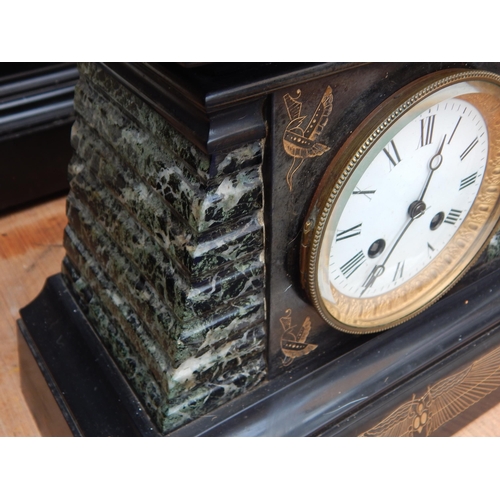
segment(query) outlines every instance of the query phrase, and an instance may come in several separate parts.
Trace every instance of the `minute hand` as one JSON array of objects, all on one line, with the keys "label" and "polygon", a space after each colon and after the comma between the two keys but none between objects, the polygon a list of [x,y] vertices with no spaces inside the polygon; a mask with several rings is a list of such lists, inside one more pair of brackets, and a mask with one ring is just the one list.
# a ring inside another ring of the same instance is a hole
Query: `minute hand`
[{"label": "minute hand", "polygon": [[442,152],[446,138],[446,135],[445,135],[439,148],[438,152],[430,159],[429,164],[430,171],[428,175],[427,179],[421,194],[418,201],[423,201],[424,196],[430,183],[433,173],[441,166],[443,159]]},{"label": "minute hand", "polygon": [[445,134],[437,153],[430,159],[429,164],[430,171],[420,197],[409,206],[408,213],[410,218],[406,223],[381,264],[375,265],[363,285],[363,289],[360,295],[361,298],[368,288],[372,287],[375,282],[385,271],[385,265],[405,233],[414,220],[422,215],[426,209],[423,199],[431,180],[433,173],[441,166],[443,159],[442,152],[446,138]]}]

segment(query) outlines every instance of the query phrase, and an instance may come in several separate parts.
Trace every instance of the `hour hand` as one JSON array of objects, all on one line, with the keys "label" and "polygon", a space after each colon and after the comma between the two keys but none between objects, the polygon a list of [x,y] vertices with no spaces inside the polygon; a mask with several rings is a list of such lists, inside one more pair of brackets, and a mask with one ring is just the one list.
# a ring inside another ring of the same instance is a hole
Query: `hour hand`
[{"label": "hour hand", "polygon": [[365,291],[373,285],[378,277],[379,277],[384,273],[385,269],[386,268],[382,265],[375,265],[374,267],[367,278],[363,284],[363,289],[360,295],[361,298],[364,293],[365,293]]},{"label": "hour hand", "polygon": [[437,170],[441,165],[443,161],[442,151],[446,140],[446,135],[445,135],[436,154],[430,159],[429,163],[429,167],[430,171],[420,197],[419,196],[419,201],[422,201],[426,192],[433,174],[435,170]]},{"label": "hour hand", "polygon": [[431,159],[429,163],[429,168],[433,171],[437,169],[441,166],[443,159],[442,152],[444,144],[446,139],[446,135],[445,134],[442,141],[438,151]]}]

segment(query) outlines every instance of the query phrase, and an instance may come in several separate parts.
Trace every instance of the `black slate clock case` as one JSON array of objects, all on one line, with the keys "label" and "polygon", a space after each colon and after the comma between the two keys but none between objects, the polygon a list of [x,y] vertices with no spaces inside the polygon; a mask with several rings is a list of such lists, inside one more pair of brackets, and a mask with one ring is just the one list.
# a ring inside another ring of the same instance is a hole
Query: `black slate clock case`
[{"label": "black slate clock case", "polygon": [[[272,78],[265,79],[266,69],[256,65],[255,76],[260,78],[254,98],[246,104],[248,125],[240,141],[265,138],[265,152],[263,165],[268,359],[268,379],[257,388],[210,412],[212,418],[200,418],[174,431],[171,435],[359,435],[422,435],[430,433],[500,385],[499,323],[500,291],[496,261],[485,263],[481,259],[460,284],[433,306],[412,320],[385,332],[367,335],[351,335],[336,330],[323,321],[307,298],[300,282],[300,243],[304,220],[317,186],[331,160],[356,127],[378,106],[408,84],[425,75],[445,69],[479,69],[500,73],[500,63],[374,63],[365,64],[297,65],[266,67]],[[50,279],[39,299],[22,310],[20,328],[39,366],[44,370],[44,348],[52,359],[86,355],[80,350],[62,352],[49,338],[57,338],[59,328],[79,338],[92,338],[89,360],[100,350],[88,325],[68,312],[75,306],[57,275]],[[80,386],[80,400],[65,415],[74,434],[100,435],[99,419],[106,420],[108,434],[110,416],[117,412],[130,414],[130,410],[105,409],[102,402],[79,409],[86,397],[92,400],[92,392]],[[306,125],[331,93],[331,110],[315,142],[326,146],[320,154],[308,156],[292,146],[293,120],[299,109]],[[232,114],[221,115],[210,133],[195,127],[196,118],[176,103],[170,111],[173,121],[180,120],[194,144],[206,133],[209,151],[238,133],[222,125]],[[131,66],[107,65],[108,69],[148,102],[161,107],[161,92]],[[440,380],[460,393],[478,371],[474,384],[482,387],[480,395],[474,393],[470,403],[457,403],[453,414],[445,414],[431,405],[430,401],[440,401]],[[186,81],[190,71],[203,73],[203,67],[185,65],[167,70],[169,81]],[[132,417],[132,429],[119,432],[144,435],[153,433],[151,423]],[[41,309],[47,320],[65,315],[66,324],[49,331],[38,326]],[[114,390],[130,406],[140,405],[128,388]],[[106,384],[121,377],[110,368],[112,362],[104,361]],[[66,379],[78,376],[54,365],[52,373]],[[215,94],[218,79],[198,77]],[[216,66],[205,72],[217,74]],[[245,78],[254,73],[246,67]],[[402,411],[411,421],[399,417]],[[89,418],[89,407],[93,408],[93,417]],[[114,386],[127,387],[123,381]],[[57,401],[57,389],[51,388]],[[30,393],[27,381],[24,391]],[[78,415],[85,415],[85,424]]]},{"label": "black slate clock case", "polygon": [[[427,74],[450,68],[465,69],[485,69],[495,72],[500,71],[500,66],[492,64],[373,64],[355,68],[311,82],[292,86],[274,93],[271,120],[273,134],[269,146],[271,168],[265,170],[267,174],[267,184],[271,186],[266,201],[272,208],[266,212],[269,219],[267,241],[269,255],[269,287],[270,375],[274,376],[290,368],[298,370],[317,366],[367,342],[376,335],[351,335],[341,332],[326,324],[309,302],[301,285],[300,276],[300,250],[302,230],[313,195],[329,164],[339,149],[364,119],[385,100],[397,96],[399,89]],[[291,120],[287,110],[286,96],[291,96],[302,103],[301,115],[306,117],[306,123],[313,115],[328,86],[332,89],[332,108],[318,141],[331,149],[318,156],[307,158],[293,176],[292,186],[287,185],[286,179],[293,159],[286,152],[283,146],[285,131]],[[310,318],[311,327],[307,342],[317,347],[306,355],[296,357],[292,360],[283,353],[283,344],[290,336],[285,333],[288,317],[294,326],[293,335],[297,336],[305,321]],[[421,321],[417,318],[402,328],[411,329]]]}]

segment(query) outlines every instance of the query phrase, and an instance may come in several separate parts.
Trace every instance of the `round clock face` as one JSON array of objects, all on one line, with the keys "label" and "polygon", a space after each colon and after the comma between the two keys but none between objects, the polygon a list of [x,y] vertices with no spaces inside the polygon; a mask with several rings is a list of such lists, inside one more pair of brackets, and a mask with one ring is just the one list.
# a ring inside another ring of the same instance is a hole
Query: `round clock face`
[{"label": "round clock face", "polygon": [[318,311],[328,323],[342,330],[354,333],[368,333],[388,328],[409,319],[435,301],[461,277],[493,235],[500,216],[500,77],[489,73],[464,71],[429,76],[404,89],[369,116],[332,161],[317,191],[305,223],[303,235],[303,282]]}]

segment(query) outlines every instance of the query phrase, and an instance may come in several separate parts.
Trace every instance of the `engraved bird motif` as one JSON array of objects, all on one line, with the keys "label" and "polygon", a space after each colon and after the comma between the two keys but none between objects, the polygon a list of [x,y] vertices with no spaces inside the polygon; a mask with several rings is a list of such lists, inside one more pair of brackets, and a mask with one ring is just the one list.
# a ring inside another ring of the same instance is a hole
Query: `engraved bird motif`
[{"label": "engraved bird motif", "polygon": [[378,424],[360,436],[413,436],[424,433],[427,437],[444,424],[477,402],[500,386],[500,349],[499,347],[462,370],[440,381],[428,388],[427,392],[420,398],[416,399],[414,394],[411,401],[404,403]]},{"label": "engraved bird motif", "polygon": [[294,332],[297,325],[292,325],[291,318],[291,311],[289,308],[286,312],[286,316],[280,318],[280,321],[284,330],[281,341],[281,348],[285,358],[283,362],[284,366],[288,366],[294,359],[308,354],[317,348],[317,345],[306,343],[307,339],[311,330],[311,322],[310,317],[306,317],[297,335]]},{"label": "engraved bird motif", "polygon": [[292,190],[292,180],[294,175],[302,165],[305,159],[311,157],[320,156],[330,149],[330,147],[315,141],[321,134],[328,121],[328,118],[333,108],[333,96],[331,87],[328,86],[309,123],[305,129],[301,127],[306,117],[301,114],[302,110],[302,104],[298,99],[301,95],[301,91],[297,90],[297,98],[292,98],[289,93],[284,96],[284,100],[290,120],[285,130],[283,138],[283,146],[287,154],[293,157],[292,164],[288,171],[286,178],[290,191]]}]

